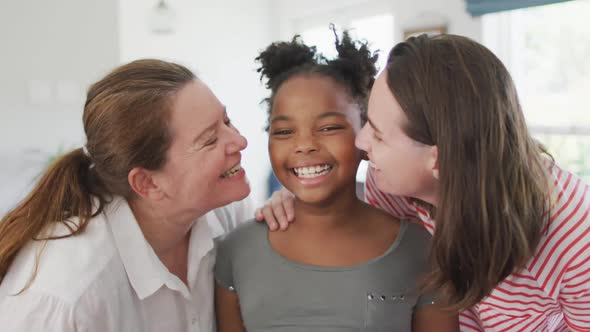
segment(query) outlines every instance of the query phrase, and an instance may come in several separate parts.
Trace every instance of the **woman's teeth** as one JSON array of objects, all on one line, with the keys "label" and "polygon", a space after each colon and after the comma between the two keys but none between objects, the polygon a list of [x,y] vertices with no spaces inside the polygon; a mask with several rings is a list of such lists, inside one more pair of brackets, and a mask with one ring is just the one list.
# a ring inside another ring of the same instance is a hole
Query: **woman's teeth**
[{"label": "woman's teeth", "polygon": [[332,168],[332,166],[327,164],[323,164],[325,165],[320,165],[305,167],[294,168],[292,169],[295,175],[302,178],[313,178],[327,174]]},{"label": "woman's teeth", "polygon": [[224,178],[230,178],[234,176],[242,169],[240,164],[238,164],[228,171],[224,172],[221,177]]}]

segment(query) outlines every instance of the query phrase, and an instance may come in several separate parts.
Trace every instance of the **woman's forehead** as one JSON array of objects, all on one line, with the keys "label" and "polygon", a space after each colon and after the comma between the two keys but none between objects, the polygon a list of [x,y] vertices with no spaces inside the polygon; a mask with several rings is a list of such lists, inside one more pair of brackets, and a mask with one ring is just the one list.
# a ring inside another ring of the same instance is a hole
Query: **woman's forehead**
[{"label": "woman's forehead", "polygon": [[207,130],[216,122],[223,117],[225,108],[209,88],[205,84],[200,81],[195,81],[188,84],[177,94],[172,107],[170,126],[171,132],[177,132],[190,131],[192,135],[199,134]]}]

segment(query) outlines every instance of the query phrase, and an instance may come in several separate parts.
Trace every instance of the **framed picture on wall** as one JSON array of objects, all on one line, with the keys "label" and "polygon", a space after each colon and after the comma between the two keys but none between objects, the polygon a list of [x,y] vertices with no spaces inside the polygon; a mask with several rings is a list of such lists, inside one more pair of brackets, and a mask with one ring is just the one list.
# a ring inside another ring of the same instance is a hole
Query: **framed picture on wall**
[{"label": "framed picture on wall", "polygon": [[408,38],[413,36],[417,36],[422,34],[426,34],[430,36],[435,35],[447,33],[447,26],[445,25],[438,25],[434,26],[430,26],[422,28],[410,29],[404,30],[403,34],[404,36],[404,41]]}]

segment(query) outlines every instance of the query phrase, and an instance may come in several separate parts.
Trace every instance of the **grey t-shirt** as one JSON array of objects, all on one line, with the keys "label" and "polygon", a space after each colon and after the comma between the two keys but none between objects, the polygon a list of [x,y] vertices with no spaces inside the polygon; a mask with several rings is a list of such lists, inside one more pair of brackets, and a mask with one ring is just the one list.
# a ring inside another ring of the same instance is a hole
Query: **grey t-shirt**
[{"label": "grey t-shirt", "polygon": [[434,302],[431,295],[418,295],[417,284],[428,268],[428,255],[430,236],[422,227],[410,222],[402,221],[398,236],[386,253],[362,264],[349,267],[322,267],[300,264],[285,258],[272,249],[268,240],[268,229],[265,223],[250,221],[241,225],[217,243],[217,256],[215,270],[215,278],[220,285],[237,292],[245,327],[249,332],[348,331],[410,331],[413,310],[417,307]]}]

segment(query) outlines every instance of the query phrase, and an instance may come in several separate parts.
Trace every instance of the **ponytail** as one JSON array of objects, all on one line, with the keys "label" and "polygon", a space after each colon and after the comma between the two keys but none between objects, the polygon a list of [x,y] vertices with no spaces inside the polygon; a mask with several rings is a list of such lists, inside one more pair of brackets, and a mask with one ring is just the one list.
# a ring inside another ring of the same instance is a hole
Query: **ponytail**
[{"label": "ponytail", "polygon": [[[92,182],[92,162],[90,157],[83,152],[82,148],[78,148],[57,159],[45,172],[29,195],[12,210],[5,215],[0,222],[0,284],[19,251],[30,241],[48,240],[67,237],[81,233],[90,219],[101,212],[106,199],[100,193],[100,184]],[[56,223],[62,223],[70,230],[70,234],[54,237],[50,236],[47,232]],[[99,202],[98,208],[93,215],[92,198],[97,197]],[[79,218],[77,223],[71,221],[72,216]]]},{"label": "ponytail", "polygon": [[[73,236],[82,233],[90,219],[101,213],[111,197],[120,196],[129,199],[134,197],[127,178],[129,172],[134,166],[154,170],[161,169],[166,161],[166,153],[171,143],[167,122],[171,111],[172,100],[183,87],[196,79],[195,75],[185,67],[174,63],[151,59],[135,60],[115,69],[102,79],[90,86],[84,107],[83,120],[87,148],[78,148],[62,156],[52,164],[42,176],[30,194],[0,221],[0,284],[18,253],[29,241],[46,241]],[[70,231],[64,235],[56,236],[52,229],[60,224]]]}]

